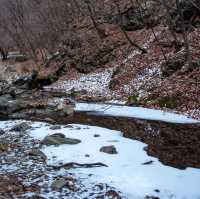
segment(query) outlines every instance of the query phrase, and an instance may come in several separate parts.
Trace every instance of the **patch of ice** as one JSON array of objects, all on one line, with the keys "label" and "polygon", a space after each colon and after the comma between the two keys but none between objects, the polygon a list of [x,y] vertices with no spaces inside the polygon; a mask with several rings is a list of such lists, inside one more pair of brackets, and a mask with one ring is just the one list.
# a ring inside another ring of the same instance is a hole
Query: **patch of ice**
[{"label": "patch of ice", "polygon": [[84,103],[77,103],[75,109],[77,111],[84,111],[89,112],[89,114],[104,116],[112,116],[127,117],[143,119],[150,120],[162,121],[172,123],[200,123],[200,121],[190,118],[186,117],[188,116],[173,113],[165,112],[164,111],[151,109],[139,107],[133,107],[116,105],[100,104],[96,104],[90,103],[92,104]]},{"label": "patch of ice", "polygon": [[[174,199],[197,199],[200,197],[199,182],[200,174],[199,169],[195,169],[189,168],[185,170],[180,170],[163,165],[155,158],[149,157],[143,149],[146,145],[138,141],[123,138],[121,132],[111,130],[94,126],[76,125],[71,124],[67,129],[64,125],[60,131],[68,137],[80,139],[82,142],[76,145],[62,145],[57,147],[51,146],[42,148],[43,152],[48,156],[48,163],[52,165],[57,165],[61,163],[75,162],[82,163],[88,163],[101,162],[109,166],[105,167],[82,169],[71,169],[70,172],[81,178],[85,178],[86,184],[103,182],[116,188],[126,195],[130,199],[135,198],[142,199],[147,195],[153,195],[165,199],[173,198]],[[45,124],[35,123],[34,126],[39,127],[31,131],[31,136],[37,139],[42,139],[47,135],[54,133]],[[115,155],[111,155],[103,153],[99,151],[102,146],[106,146],[109,145],[114,145],[119,153]],[[144,165],[142,164],[148,161],[153,161],[153,164],[149,165]],[[101,137],[94,137],[94,134],[99,134]],[[86,153],[90,156],[85,157]],[[159,189],[159,192],[154,191]]]},{"label": "patch of ice", "polygon": [[110,100],[105,103],[113,104],[124,105],[126,104],[126,101],[114,100]]}]

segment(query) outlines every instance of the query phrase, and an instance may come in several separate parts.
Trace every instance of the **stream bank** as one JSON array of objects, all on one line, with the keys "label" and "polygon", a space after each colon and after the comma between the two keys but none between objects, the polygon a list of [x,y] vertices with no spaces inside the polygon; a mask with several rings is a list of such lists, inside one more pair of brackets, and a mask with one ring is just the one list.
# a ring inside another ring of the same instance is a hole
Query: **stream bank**
[{"label": "stream bank", "polygon": [[[186,116],[163,112],[157,110],[106,104],[97,104],[77,103],[64,94],[47,92],[37,89],[28,89],[23,86],[12,86],[4,90],[0,97],[0,119],[5,121],[0,123],[0,152],[1,156],[0,175],[3,179],[1,184],[0,197],[6,189],[9,195],[2,195],[9,199],[13,196],[20,199],[25,198],[37,199],[46,198],[75,198],[79,199],[88,198],[103,198],[122,199],[135,197],[138,192],[142,199],[174,198],[181,198],[185,193],[191,198],[198,198],[199,194],[196,188],[198,173],[200,166],[200,125],[198,121],[186,117]],[[43,139],[49,135],[72,143],[76,142],[75,146],[64,144],[60,146],[43,146]],[[193,185],[183,192],[182,181],[177,176],[184,178],[184,182]],[[86,168],[92,165],[102,165],[106,168]],[[22,123],[21,130],[14,125]],[[65,187],[58,190],[52,190],[56,187]],[[15,182],[9,180],[10,176],[14,179],[16,178]],[[193,181],[187,179],[191,174]],[[5,188],[11,184],[11,190]],[[169,177],[164,175],[170,171]],[[173,190],[175,185],[179,191]],[[103,151],[110,153],[102,155]],[[138,169],[141,175],[136,175]],[[157,175],[157,168],[161,173]],[[125,183],[121,183],[122,176]],[[196,195],[191,196],[194,190]],[[138,179],[143,179],[139,184]],[[173,179],[177,184],[172,184]],[[133,194],[127,197],[127,193]],[[148,188],[146,193],[146,182]],[[134,178],[135,182],[131,183]]]}]

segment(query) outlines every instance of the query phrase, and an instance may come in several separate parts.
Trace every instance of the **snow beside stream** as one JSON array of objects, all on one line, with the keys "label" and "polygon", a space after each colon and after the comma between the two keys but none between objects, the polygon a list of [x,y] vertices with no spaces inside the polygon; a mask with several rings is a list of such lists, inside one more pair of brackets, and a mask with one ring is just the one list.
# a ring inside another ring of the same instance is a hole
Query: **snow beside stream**
[{"label": "snow beside stream", "polygon": [[[196,199],[200,198],[199,181],[200,177],[200,173],[199,169],[195,169],[189,168],[185,170],[181,170],[167,166],[162,165],[157,159],[149,156],[146,153],[143,149],[146,145],[138,141],[128,139],[123,137],[121,132],[98,127],[75,124],[64,126],[59,130],[52,130],[44,123],[33,123],[32,127],[36,127],[29,133],[36,139],[42,140],[46,135],[50,135],[54,133],[62,133],[66,135],[66,137],[80,139],[82,142],[76,145],[66,145],[43,147],[42,150],[48,157],[48,164],[55,165],[72,162],[83,163],[90,163],[101,162],[109,166],[108,167],[73,169],[66,171],[73,173],[78,177],[84,179],[86,184],[97,183],[95,184],[102,182],[114,187],[122,192],[129,199],[137,198],[138,199],[144,199],[145,196],[156,196],[165,199]],[[100,152],[100,147],[110,145],[114,145],[119,153],[113,155]],[[148,162],[153,160],[153,164],[144,165],[144,163]],[[99,137],[94,137],[95,133],[99,135]]]},{"label": "snow beside stream", "polygon": [[75,110],[79,112],[88,112],[88,114],[104,116],[112,116],[125,117],[143,119],[147,120],[151,120],[162,121],[172,123],[180,123],[184,124],[200,123],[200,121],[187,117],[188,116],[172,113],[166,112],[164,111],[151,109],[139,107],[134,107],[115,105],[103,104],[83,103],[77,103],[76,106]]}]

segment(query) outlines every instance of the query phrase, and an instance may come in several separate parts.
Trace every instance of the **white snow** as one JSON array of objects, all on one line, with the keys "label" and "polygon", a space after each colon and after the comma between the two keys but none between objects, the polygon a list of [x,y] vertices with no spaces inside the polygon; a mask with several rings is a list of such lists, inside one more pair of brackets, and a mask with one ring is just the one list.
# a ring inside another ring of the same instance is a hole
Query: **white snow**
[{"label": "white snow", "polygon": [[[85,183],[105,183],[118,189],[129,199],[137,198],[138,199],[142,199],[147,195],[152,195],[157,196],[163,199],[196,199],[200,198],[199,181],[200,177],[200,173],[199,169],[195,169],[189,168],[185,170],[180,170],[170,167],[162,165],[157,159],[149,156],[146,153],[143,149],[146,145],[140,142],[125,138],[123,138],[121,132],[98,127],[74,124],[66,126],[62,126],[62,129],[58,130],[50,130],[48,126],[44,123],[34,123],[32,127],[38,127],[31,131],[31,135],[36,139],[42,140],[47,135],[60,132],[66,135],[66,137],[81,139],[82,143],[75,145],[62,145],[57,147],[51,146],[42,148],[43,152],[48,156],[48,164],[55,165],[62,163],[74,162],[81,163],[90,163],[101,162],[109,166],[108,167],[104,167],[84,169],[71,169],[69,172],[74,174],[78,177],[85,179]],[[99,151],[102,146],[107,146],[110,145],[114,145],[118,152],[118,154],[112,155],[103,153]],[[151,160],[154,163],[150,165],[143,165],[141,164]],[[94,134],[99,134],[101,137],[94,137]],[[155,192],[155,190],[160,190],[160,192]],[[85,157],[86,153],[89,157]]]},{"label": "white snow", "polygon": [[172,113],[166,112],[164,111],[151,109],[139,107],[134,107],[115,105],[100,104],[86,103],[77,103],[76,106],[75,110],[78,111],[86,111],[89,113],[87,114],[106,116],[113,116],[126,117],[143,119],[150,120],[162,121],[172,123],[200,123],[200,121],[187,117],[188,116]]},{"label": "white snow", "polygon": [[65,92],[69,92],[73,89],[75,91],[83,91],[81,90],[87,91],[87,93],[95,95],[102,95],[104,96],[109,94],[109,82],[111,81],[113,72],[115,68],[110,68],[112,69],[106,69],[102,72],[95,72],[88,74],[81,74],[79,78],[77,79],[69,80],[65,81],[61,81],[57,83],[54,86],[46,87],[46,89],[59,89],[67,91]]},{"label": "white snow", "polygon": [[154,63],[155,67],[150,68],[146,68],[133,79],[131,83],[138,94],[140,99],[148,96],[149,94],[149,90],[152,90],[150,89],[156,86],[154,85],[159,85],[161,81],[161,71],[159,66],[158,68],[158,63]]}]

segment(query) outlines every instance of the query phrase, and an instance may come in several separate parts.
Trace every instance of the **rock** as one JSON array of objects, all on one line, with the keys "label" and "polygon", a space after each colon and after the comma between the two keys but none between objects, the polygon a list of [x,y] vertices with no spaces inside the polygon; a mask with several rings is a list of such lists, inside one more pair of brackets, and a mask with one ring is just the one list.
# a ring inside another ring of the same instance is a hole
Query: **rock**
[{"label": "rock", "polygon": [[117,192],[114,190],[110,190],[106,192],[105,196],[106,198],[110,198],[121,199],[121,197],[118,192]]},{"label": "rock", "polygon": [[102,152],[110,154],[117,154],[118,153],[114,145],[110,145],[112,146],[105,146],[100,149],[100,152]]},{"label": "rock", "polygon": [[8,103],[8,101],[13,100],[12,96],[10,94],[6,94],[1,96],[0,97],[0,105],[4,105]]},{"label": "rock", "polygon": [[24,122],[19,124],[18,124],[12,127],[11,131],[13,131],[22,132],[27,130],[31,128],[26,122]]},{"label": "rock", "polygon": [[35,195],[36,196],[32,196],[27,199],[47,199],[41,196]]},{"label": "rock", "polygon": [[96,138],[101,136],[98,134],[94,134],[95,139]]},{"label": "rock", "polygon": [[27,89],[28,88],[28,84],[32,81],[32,76],[30,75],[28,76],[21,76],[14,81],[13,84],[17,86],[22,86],[26,85]]},{"label": "rock", "polygon": [[66,138],[64,134],[60,133],[57,133],[49,136],[46,136],[41,142],[41,144],[48,146],[53,145],[70,144],[69,145],[79,144],[82,141],[78,139]]},{"label": "rock", "polygon": [[153,196],[147,196],[143,199],[161,199],[159,197]]},{"label": "rock", "polygon": [[0,195],[0,199],[9,199],[11,198],[5,197]]},{"label": "rock", "polygon": [[0,136],[5,134],[5,131],[1,129],[0,130]]},{"label": "rock", "polygon": [[43,197],[38,195],[34,195],[36,196],[32,196],[27,199],[47,199]]},{"label": "rock", "polygon": [[57,107],[56,111],[59,112],[61,112],[66,116],[72,115],[74,112],[74,107],[73,106],[61,103],[57,106]]},{"label": "rock", "polygon": [[19,99],[7,98],[6,95],[4,95],[0,97],[0,114],[4,116],[8,116],[12,114],[12,113],[16,113],[23,109],[27,107],[27,106],[23,100]]},{"label": "rock", "polygon": [[63,188],[63,187],[67,185],[67,181],[63,178],[59,178],[61,179],[57,179],[52,183],[51,188],[54,190],[59,190]]},{"label": "rock", "polygon": [[54,125],[49,128],[52,130],[56,130],[61,129],[61,126],[57,125]]},{"label": "rock", "polygon": [[37,149],[33,149],[29,151],[28,150],[28,155],[33,159],[43,159],[41,160],[46,161],[47,157],[43,152]]},{"label": "rock", "polygon": [[155,162],[151,160],[143,163],[141,164],[143,165],[150,165],[154,163]]}]

